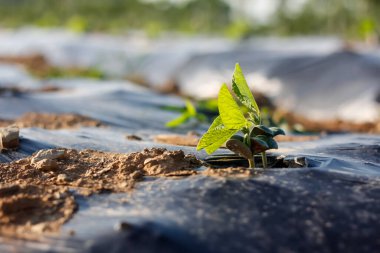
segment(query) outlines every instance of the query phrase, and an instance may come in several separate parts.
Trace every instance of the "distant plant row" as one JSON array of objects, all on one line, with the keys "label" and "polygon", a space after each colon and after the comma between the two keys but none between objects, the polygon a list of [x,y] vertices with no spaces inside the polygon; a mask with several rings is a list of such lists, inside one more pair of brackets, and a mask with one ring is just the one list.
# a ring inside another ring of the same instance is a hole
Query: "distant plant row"
[{"label": "distant plant row", "polygon": [[230,37],[240,38],[255,35],[301,35],[310,34],[329,35],[333,34],[348,38],[361,39],[365,40],[378,38],[380,33],[380,0],[336,0],[332,1],[320,0],[309,0],[297,11],[293,11],[292,4],[298,1],[280,0],[276,11],[267,24],[262,24],[254,21],[254,17],[249,17],[232,9],[227,2],[235,0],[189,0],[179,4],[172,4],[167,0],[150,1],[146,0],[68,0],[62,1],[40,0],[0,0],[0,27],[18,27],[26,25],[45,27],[64,27],[79,32],[93,31],[120,32],[131,30],[142,30],[151,36],[157,36],[163,31],[177,31],[187,33],[200,33],[226,35]]}]

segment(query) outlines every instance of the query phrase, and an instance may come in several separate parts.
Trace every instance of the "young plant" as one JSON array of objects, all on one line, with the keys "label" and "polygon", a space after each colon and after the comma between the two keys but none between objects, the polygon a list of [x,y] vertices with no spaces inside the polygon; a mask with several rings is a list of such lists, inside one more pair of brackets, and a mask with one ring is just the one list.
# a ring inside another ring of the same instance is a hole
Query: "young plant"
[{"label": "young plant", "polygon": [[209,154],[213,153],[222,145],[226,142],[226,147],[238,155],[248,160],[250,168],[255,168],[254,155],[261,153],[263,166],[265,169],[267,166],[266,150],[279,148],[273,137],[280,134],[285,134],[282,129],[275,127],[269,127],[262,125],[262,121],[259,108],[248,86],[242,71],[240,65],[236,63],[232,81],[232,89],[237,98],[240,102],[246,108],[248,112],[244,114],[242,109],[235,101],[226,84],[223,84],[219,92],[218,99],[218,104],[219,116],[213,122],[206,133],[202,137],[198,143],[197,150],[203,149]]},{"label": "young plant", "polygon": [[[186,100],[185,103],[186,106],[184,110],[180,109],[179,111],[183,112],[182,113],[180,116],[166,123],[165,126],[169,128],[174,128],[178,127],[183,124],[184,124],[190,120],[190,119],[194,118],[200,122],[202,122],[206,121],[206,116],[200,113],[198,113],[195,107],[191,102],[190,100]],[[168,109],[173,109],[177,110],[177,108],[170,108]]]}]

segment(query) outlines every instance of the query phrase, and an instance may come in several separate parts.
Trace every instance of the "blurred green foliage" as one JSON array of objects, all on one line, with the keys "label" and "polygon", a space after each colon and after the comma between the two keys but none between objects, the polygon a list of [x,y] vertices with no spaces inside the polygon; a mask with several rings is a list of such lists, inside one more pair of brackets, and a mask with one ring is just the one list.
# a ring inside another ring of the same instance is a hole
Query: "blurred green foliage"
[{"label": "blurred green foliage", "polygon": [[50,67],[50,68],[44,71],[30,71],[32,75],[36,76],[37,77],[45,79],[52,78],[82,78],[101,79],[105,79],[105,74],[101,71],[95,68],[68,68]]},{"label": "blurred green foliage", "polygon": [[166,1],[150,2],[142,2],[138,0],[66,0],[62,1],[40,0],[0,0],[0,26],[7,27],[18,27],[24,25],[34,25],[44,27],[53,27],[57,26],[64,27],[76,32],[93,31],[97,31],[120,32],[131,29],[138,29],[147,31],[148,35],[155,36],[159,31],[168,30],[173,30],[187,32],[197,32],[210,33],[221,31],[230,21],[229,14],[229,7],[225,2],[218,0],[196,0],[181,4],[173,5]]},{"label": "blurred green foliage", "polygon": [[64,27],[76,32],[99,31],[116,32],[122,32],[130,30],[144,30],[148,36],[154,37],[159,35],[162,31],[177,31],[187,33],[200,33],[225,35],[234,38],[242,38],[255,35],[336,35],[346,38],[350,38],[366,40],[379,37],[380,11],[380,0],[308,0],[301,8],[295,11],[291,8],[295,1],[289,0],[272,1],[278,3],[277,10],[267,23],[255,22],[255,17],[248,17],[232,9],[228,3],[235,0],[190,0],[175,4],[167,0],[150,1],[146,0],[64,0],[60,1],[44,0],[0,0],[0,27],[17,27],[28,25],[43,27]]},{"label": "blurred green foliage", "polygon": [[286,35],[311,34],[322,35],[337,35],[344,38],[355,39],[360,39],[367,40],[375,37],[378,38],[380,34],[380,0],[308,0],[301,10],[295,13],[289,10],[289,0],[280,0],[280,2],[274,20],[268,29],[277,34]]}]

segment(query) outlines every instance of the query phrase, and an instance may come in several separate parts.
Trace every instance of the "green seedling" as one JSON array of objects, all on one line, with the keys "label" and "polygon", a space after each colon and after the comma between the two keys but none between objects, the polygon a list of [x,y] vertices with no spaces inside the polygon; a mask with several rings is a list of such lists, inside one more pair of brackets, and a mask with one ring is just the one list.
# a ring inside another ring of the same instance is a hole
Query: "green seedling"
[{"label": "green seedling", "polygon": [[195,107],[191,102],[190,100],[186,100],[185,102],[185,106],[186,106],[184,110],[180,109],[178,110],[175,108],[167,108],[171,110],[181,111],[182,113],[180,116],[166,123],[165,126],[169,128],[173,128],[178,127],[183,124],[187,122],[191,119],[194,118],[199,121],[202,122],[206,121],[206,116],[200,113],[198,113]]},{"label": "green seedling", "polygon": [[181,113],[180,116],[166,123],[166,127],[175,128],[185,124],[191,119],[194,119],[198,123],[207,123],[211,121],[218,113],[217,103],[217,99],[212,99],[196,101],[193,104],[188,98],[185,102],[185,107],[171,106],[165,106],[161,107],[162,109]]},{"label": "green seedling", "polygon": [[233,92],[238,100],[244,107],[238,105],[228,88],[226,84],[223,84],[219,92],[218,99],[218,106],[219,114],[213,122],[206,133],[202,137],[198,143],[197,150],[203,149],[209,154],[214,152],[225,143],[227,148],[238,155],[248,160],[250,169],[255,167],[254,156],[257,154],[261,154],[264,169],[268,166],[267,163],[266,151],[270,149],[278,149],[277,143],[274,139],[275,135],[286,134],[282,129],[275,127],[268,127],[263,124],[259,108],[248,86],[245,78],[239,64],[236,64],[235,69],[233,74],[232,87]]}]

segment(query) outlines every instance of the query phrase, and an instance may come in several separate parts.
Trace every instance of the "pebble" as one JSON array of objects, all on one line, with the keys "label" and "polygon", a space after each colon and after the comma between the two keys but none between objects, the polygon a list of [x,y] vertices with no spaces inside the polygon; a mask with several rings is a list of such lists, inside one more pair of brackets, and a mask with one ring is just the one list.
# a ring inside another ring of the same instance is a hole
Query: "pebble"
[{"label": "pebble", "polygon": [[57,181],[60,182],[64,182],[68,181],[68,176],[65,174],[59,174],[57,177]]},{"label": "pebble", "polygon": [[47,171],[49,171],[54,170],[58,168],[58,165],[56,161],[51,159],[43,159],[37,162],[33,163],[34,167],[40,170]]},{"label": "pebble", "polygon": [[6,127],[4,128],[0,128],[0,149],[15,149],[19,147],[19,129],[18,127],[13,125],[13,126]]},{"label": "pebble", "polygon": [[31,163],[34,164],[44,159],[48,159],[52,160],[64,158],[66,155],[66,154],[65,150],[51,149],[47,149],[45,150],[41,150],[36,153],[33,157]]},{"label": "pebble", "polygon": [[123,231],[128,230],[133,228],[133,225],[129,223],[122,221],[117,223],[114,226],[114,230],[119,231]]}]

